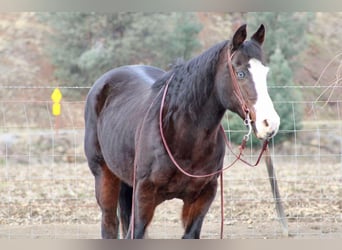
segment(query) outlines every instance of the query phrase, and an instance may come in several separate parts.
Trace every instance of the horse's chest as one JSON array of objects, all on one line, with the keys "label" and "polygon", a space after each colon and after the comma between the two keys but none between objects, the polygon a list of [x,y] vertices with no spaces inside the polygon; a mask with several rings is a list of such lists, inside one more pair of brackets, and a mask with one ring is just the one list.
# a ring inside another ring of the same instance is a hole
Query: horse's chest
[{"label": "horse's chest", "polygon": [[216,183],[216,177],[201,178],[197,178],[189,177],[179,172],[172,177],[168,179],[167,183],[161,184],[157,187],[159,195],[160,195],[167,199],[179,198],[182,199],[196,198],[206,187],[208,185]]}]

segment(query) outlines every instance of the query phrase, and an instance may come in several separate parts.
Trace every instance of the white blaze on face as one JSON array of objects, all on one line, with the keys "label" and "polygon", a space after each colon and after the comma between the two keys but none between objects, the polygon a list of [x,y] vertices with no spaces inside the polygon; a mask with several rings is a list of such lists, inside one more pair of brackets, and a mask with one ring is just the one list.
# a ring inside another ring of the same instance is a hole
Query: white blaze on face
[{"label": "white blaze on face", "polygon": [[256,130],[256,136],[260,139],[265,139],[269,137],[274,136],[278,131],[280,123],[280,118],[275,110],[271,99],[268,93],[267,86],[267,75],[269,68],[264,66],[259,60],[252,58],[254,59],[250,59],[249,64],[250,65],[249,70],[252,76],[257,94],[257,100],[254,106],[256,118],[255,124]]}]

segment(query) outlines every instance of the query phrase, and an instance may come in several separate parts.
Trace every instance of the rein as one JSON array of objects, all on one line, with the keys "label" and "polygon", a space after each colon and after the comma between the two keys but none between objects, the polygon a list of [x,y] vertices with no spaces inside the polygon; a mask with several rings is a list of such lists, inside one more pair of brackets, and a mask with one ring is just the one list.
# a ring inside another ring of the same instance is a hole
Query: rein
[{"label": "rein", "polygon": [[[228,47],[227,57],[227,61],[229,72],[231,76],[233,85],[233,92],[237,98],[240,103],[242,108],[245,113],[245,118],[244,123],[248,128],[248,133],[243,136],[243,139],[239,147],[239,154],[234,153],[231,145],[225,133],[224,129],[222,125],[220,125],[220,129],[223,134],[224,140],[226,145],[235,157],[234,161],[225,167],[221,169],[208,174],[199,175],[195,175],[190,173],[186,171],[178,164],[171,151],[166,140],[163,129],[163,114],[162,116],[166,96],[169,85],[175,74],[172,74],[166,83],[163,93],[159,114],[159,128],[162,141],[166,151],[171,160],[178,170],[188,177],[197,178],[203,178],[210,177],[215,175],[220,174],[221,220],[220,239],[223,239],[224,212],[223,195],[223,172],[233,166],[239,160],[248,166],[253,167],[257,166],[259,163],[263,154],[266,150],[268,146],[268,140],[265,140],[256,162],[254,164],[250,163],[243,159],[241,157],[246,146],[246,144],[252,131],[252,128],[249,109],[244,99],[239,86],[233,69],[231,60],[235,52],[231,55],[230,50]],[[137,165],[136,160],[134,160],[133,183],[132,207],[131,220],[131,239],[134,239],[134,210],[136,182],[136,177]],[[142,125],[139,132],[139,137],[137,143],[139,147],[142,130],[147,116],[151,108],[155,102],[162,90],[162,88],[156,96],[152,102],[144,117]]]},{"label": "rein", "polygon": [[243,97],[243,95],[240,88],[236,78],[234,70],[233,71],[232,59],[235,53],[235,50],[231,55],[230,48],[228,48],[227,53],[227,66],[229,70],[230,75],[232,80],[233,86],[233,92],[240,103],[242,109],[245,113],[245,118],[247,119],[250,112],[248,106]]},{"label": "rein", "polygon": [[242,155],[245,148],[251,132],[251,121],[247,112],[247,117],[245,121],[249,128],[249,132],[243,137],[243,141],[239,147],[239,153],[235,154],[232,149],[232,147],[227,138],[222,126],[221,124],[220,129],[223,133],[225,142],[227,146],[232,152],[236,158],[233,162],[224,168],[221,169],[208,174],[200,175],[195,175],[190,173],[186,171],[178,164],[171,151],[166,140],[163,129],[162,124],[163,116],[162,114],[165,102],[167,91],[170,83],[173,77],[173,74],[165,85],[165,87],[162,98],[161,105],[159,113],[159,128],[162,141],[165,148],[171,160],[180,172],[189,177],[197,178],[201,178],[210,177],[221,173],[231,167],[239,160],[250,166],[255,166],[259,163],[263,153],[267,146],[268,141],[265,140],[262,150],[260,153],[256,163],[254,164],[249,163],[241,158]]},{"label": "rein", "polygon": [[227,60],[228,67],[232,80],[234,89],[234,93],[239,101],[243,110],[244,110],[246,116],[244,122],[244,123],[248,128],[248,133],[244,135],[241,145],[239,147],[239,153],[237,154],[234,153],[225,133],[224,129],[221,124],[220,128],[224,136],[225,143],[230,150],[236,158],[233,162],[224,168],[220,170],[207,174],[201,175],[194,175],[185,171],[177,162],[174,157],[171,151],[165,138],[164,132],[162,126],[163,115],[162,114],[165,102],[167,91],[170,83],[174,75],[172,75],[166,83],[162,98],[161,105],[159,113],[159,127],[162,140],[165,148],[171,160],[178,169],[182,173],[187,176],[195,178],[203,178],[212,176],[221,173],[229,168],[235,164],[239,160],[247,165],[252,167],[257,166],[261,159],[262,155],[266,149],[268,144],[268,140],[265,140],[261,151],[256,162],[257,163],[252,164],[241,158],[247,142],[252,131],[251,119],[249,114],[250,112],[246,103],[243,98],[239,85],[238,85],[232,65],[231,59],[234,54],[233,52],[232,56],[228,47]]},{"label": "rein", "polygon": [[251,167],[254,167],[258,165],[260,161],[263,154],[267,148],[268,144],[268,140],[264,140],[263,146],[260,152],[257,160],[254,164],[250,163],[243,159],[241,157],[245,148],[250,135],[252,130],[251,125],[251,118],[250,120],[248,109],[245,110],[246,114],[245,125],[247,125],[249,129],[248,133],[244,136],[241,144],[239,147],[239,153],[237,154],[234,153],[231,145],[229,142],[222,125],[220,125],[220,130],[222,131],[225,143],[232,153],[236,157],[234,161],[225,167],[221,169],[208,174],[200,175],[195,175],[190,173],[186,171],[178,164],[171,151],[166,140],[162,126],[162,121],[163,119],[162,114],[165,102],[165,100],[169,84],[173,77],[172,75],[166,84],[162,98],[159,116],[159,124],[160,134],[165,148],[171,160],[178,170],[188,177],[197,178],[201,178],[210,177],[215,175],[220,174],[220,198],[221,216],[220,235],[220,239],[223,239],[224,212],[223,193],[223,172],[231,167],[239,160]]}]

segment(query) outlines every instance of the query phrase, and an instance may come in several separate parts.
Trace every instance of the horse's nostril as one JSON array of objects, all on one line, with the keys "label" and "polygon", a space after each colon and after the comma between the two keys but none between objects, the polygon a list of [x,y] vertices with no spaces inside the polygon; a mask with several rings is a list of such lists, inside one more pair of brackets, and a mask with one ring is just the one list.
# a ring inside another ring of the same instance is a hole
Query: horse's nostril
[{"label": "horse's nostril", "polygon": [[270,134],[269,132],[267,137],[269,138],[273,137],[273,136],[275,133],[275,131],[272,131]]},{"label": "horse's nostril", "polygon": [[263,122],[266,127],[270,126],[269,125],[268,121],[267,120],[266,118]]}]

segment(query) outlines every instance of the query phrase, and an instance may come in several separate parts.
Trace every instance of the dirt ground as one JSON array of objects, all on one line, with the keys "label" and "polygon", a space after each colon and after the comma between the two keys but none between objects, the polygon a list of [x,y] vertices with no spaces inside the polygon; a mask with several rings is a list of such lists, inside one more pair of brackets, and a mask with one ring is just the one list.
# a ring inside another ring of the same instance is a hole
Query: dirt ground
[{"label": "dirt ground", "polygon": [[[7,119],[0,134],[0,239],[21,239],[34,238],[61,239],[100,238],[100,221],[101,215],[94,196],[94,181],[86,162],[83,150],[83,137],[84,131],[81,124],[73,122],[72,129],[54,131],[33,120],[26,124],[24,120],[18,129]],[[296,132],[296,140],[286,142],[278,146],[269,145],[271,152],[288,223],[289,238],[319,239],[324,238],[342,238],[342,140],[342,125],[340,119],[334,122],[318,121],[311,124],[306,122],[302,130]],[[239,163],[227,170],[224,174],[224,239],[275,239],[284,238],[277,215],[264,161],[258,167],[251,168]],[[183,232],[180,219],[182,202],[178,200],[170,200],[157,207],[152,223],[148,229],[148,237],[154,239],[180,239]],[[219,191],[204,221],[201,237],[205,239],[220,239],[220,199]],[[257,149],[247,148],[244,155],[246,160],[254,162],[258,153]],[[225,165],[233,161],[232,155],[227,153]],[[36,116],[41,120],[47,115]],[[32,122],[34,129],[28,128]]]},{"label": "dirt ground", "polygon": [[[93,179],[85,162],[81,159],[82,163],[54,163],[52,158],[51,164],[12,164],[10,159],[6,164],[1,164],[0,173],[2,181],[0,185],[0,238],[58,238],[76,239],[83,238],[100,238],[100,214],[94,196]],[[342,238],[342,170],[341,162],[337,161],[324,164],[316,159],[301,159],[297,157],[284,157],[278,156],[273,159],[277,170],[277,175],[288,221],[290,238]],[[281,226],[278,221],[264,163],[254,169],[238,164],[224,173],[224,210],[225,214],[224,225],[224,237],[229,239],[260,238],[274,239],[283,238]],[[180,214],[182,202],[178,200],[172,200],[164,203],[158,207],[148,231],[148,238],[182,238],[182,229],[180,219]],[[218,194],[206,217],[202,231],[202,238],[211,239],[218,239],[220,230],[220,215],[219,196]],[[227,157],[226,162],[231,162],[231,158]],[[31,163],[35,161],[32,155]]]}]

